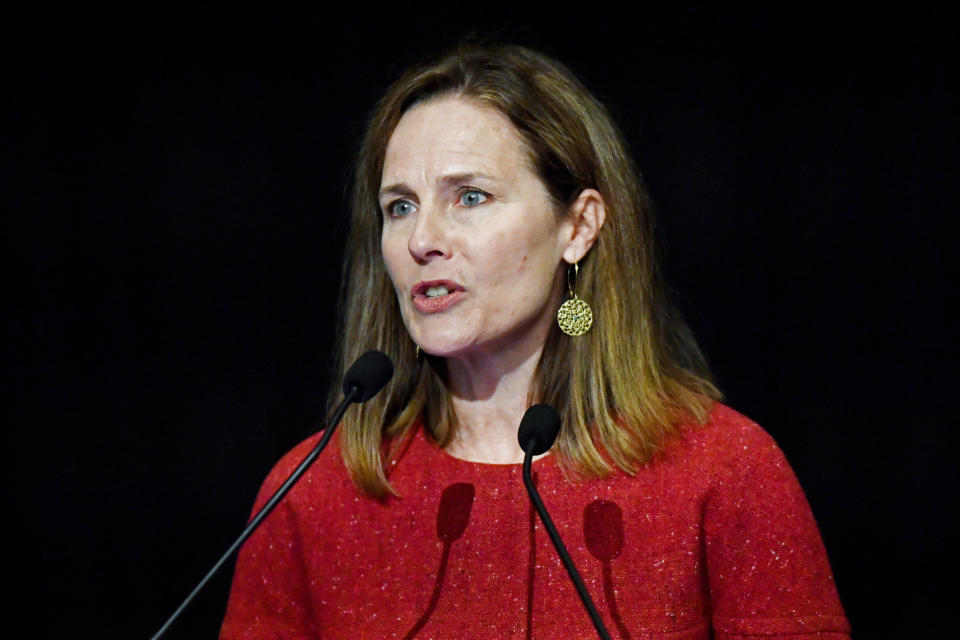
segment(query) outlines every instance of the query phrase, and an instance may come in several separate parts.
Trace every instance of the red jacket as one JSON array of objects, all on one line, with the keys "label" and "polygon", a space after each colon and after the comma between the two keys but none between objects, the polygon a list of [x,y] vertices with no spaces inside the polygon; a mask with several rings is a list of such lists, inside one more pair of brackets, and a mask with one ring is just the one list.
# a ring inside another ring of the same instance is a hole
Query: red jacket
[{"label": "red jacket", "polygon": [[[522,483],[521,466],[474,463],[453,458],[433,444],[420,430],[389,476],[401,497],[378,502],[359,493],[349,479],[336,446],[330,446],[240,551],[221,640],[276,638],[596,638],[588,616],[529,501]],[[754,637],[847,639],[850,629],[838,597],[823,544],[804,494],[781,451],[758,425],[719,403],[706,427],[684,427],[680,438],[668,445],[663,454],[632,477],[620,473],[601,479],[566,481],[551,455],[534,462],[537,487],[613,638],[746,639]],[[316,443],[316,435],[293,449],[270,473],[256,502],[259,508]]]}]

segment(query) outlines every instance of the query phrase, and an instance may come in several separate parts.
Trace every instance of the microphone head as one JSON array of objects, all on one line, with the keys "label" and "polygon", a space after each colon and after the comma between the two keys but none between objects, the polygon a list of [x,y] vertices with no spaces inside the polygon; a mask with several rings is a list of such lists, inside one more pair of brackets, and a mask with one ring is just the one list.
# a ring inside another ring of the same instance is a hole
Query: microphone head
[{"label": "microphone head", "polygon": [[531,453],[537,455],[547,452],[552,446],[556,439],[560,429],[561,423],[560,417],[552,406],[545,404],[537,404],[529,408],[525,413],[521,421],[518,431],[518,441],[525,453]]},{"label": "microphone head", "polygon": [[379,351],[370,350],[359,357],[347,371],[344,377],[343,388],[344,394],[349,395],[351,389],[356,389],[360,392],[353,402],[365,402],[374,396],[383,388],[393,375],[393,366],[389,357]]}]

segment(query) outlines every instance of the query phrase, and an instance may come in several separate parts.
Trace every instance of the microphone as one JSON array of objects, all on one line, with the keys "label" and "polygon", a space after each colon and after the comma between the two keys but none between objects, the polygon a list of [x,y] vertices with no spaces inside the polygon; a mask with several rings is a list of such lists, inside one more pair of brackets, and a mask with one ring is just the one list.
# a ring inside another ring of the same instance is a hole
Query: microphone
[{"label": "microphone", "polygon": [[529,451],[531,455],[539,455],[548,451],[554,443],[559,433],[561,423],[560,418],[555,409],[547,404],[537,404],[528,408],[521,420],[518,431],[518,441],[525,454]]},{"label": "microphone", "polygon": [[356,389],[357,397],[351,401],[361,403],[372,398],[384,387],[391,378],[394,371],[392,362],[386,355],[379,351],[369,350],[359,357],[347,371],[344,377],[343,390],[345,396],[350,396]]},{"label": "microphone", "polygon": [[343,389],[345,397],[328,418],[323,436],[318,443],[250,521],[239,537],[229,548],[154,636],[151,640],[158,640],[222,566],[256,529],[311,465],[327,445],[343,415],[350,404],[365,402],[374,396],[383,388],[393,375],[393,364],[387,355],[375,350],[370,350],[361,355],[350,367],[344,377]]},{"label": "microphone", "polygon": [[525,412],[518,430],[518,441],[524,451],[523,472],[523,480],[530,498],[539,515],[556,550],[574,585],[583,604],[587,611],[600,638],[610,640],[609,634],[588,592],[533,483],[531,471],[532,456],[547,452],[555,441],[560,429],[561,421],[555,409],[548,404],[539,404],[531,407]]}]

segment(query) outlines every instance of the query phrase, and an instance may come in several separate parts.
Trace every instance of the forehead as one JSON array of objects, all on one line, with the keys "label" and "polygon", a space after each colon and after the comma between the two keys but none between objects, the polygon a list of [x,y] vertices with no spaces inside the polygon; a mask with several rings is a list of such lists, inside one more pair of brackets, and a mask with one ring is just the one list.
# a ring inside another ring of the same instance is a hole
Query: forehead
[{"label": "forehead", "polygon": [[527,145],[516,127],[498,110],[473,100],[456,97],[443,97],[414,105],[402,117],[389,139],[385,155],[383,182],[412,179],[414,173],[421,178],[451,173],[480,172],[504,175],[530,167],[530,155]]}]

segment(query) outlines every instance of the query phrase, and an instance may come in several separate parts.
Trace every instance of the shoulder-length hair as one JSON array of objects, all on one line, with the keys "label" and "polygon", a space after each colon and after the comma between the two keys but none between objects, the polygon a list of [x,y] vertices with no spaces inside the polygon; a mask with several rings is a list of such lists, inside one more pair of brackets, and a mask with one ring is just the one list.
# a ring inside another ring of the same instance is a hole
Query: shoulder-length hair
[{"label": "shoulder-length hair", "polygon": [[395,378],[376,398],[347,412],[340,438],[343,459],[356,484],[374,497],[391,493],[388,470],[402,444],[420,424],[441,447],[450,441],[457,423],[446,385],[443,359],[419,356],[404,326],[396,296],[380,252],[382,220],[378,199],[387,144],[402,115],[414,104],[439,97],[459,97],[497,110],[510,120],[525,141],[534,167],[561,211],[586,188],[598,190],[607,206],[607,219],[594,245],[580,265],[576,293],[592,307],[595,324],[585,336],[571,338],[552,326],[534,375],[527,402],[546,402],[557,408],[564,422],[554,450],[563,468],[574,475],[603,476],[617,468],[629,474],[650,460],[683,419],[704,423],[713,399],[720,398],[703,357],[686,325],[666,296],[657,267],[650,201],[622,136],[606,109],[564,65],[542,54],[519,46],[467,43],[432,63],[413,68],[391,85],[372,113],[356,159],[351,218],[342,282],[338,361],[340,375],[362,352],[375,347],[397,362]]}]

